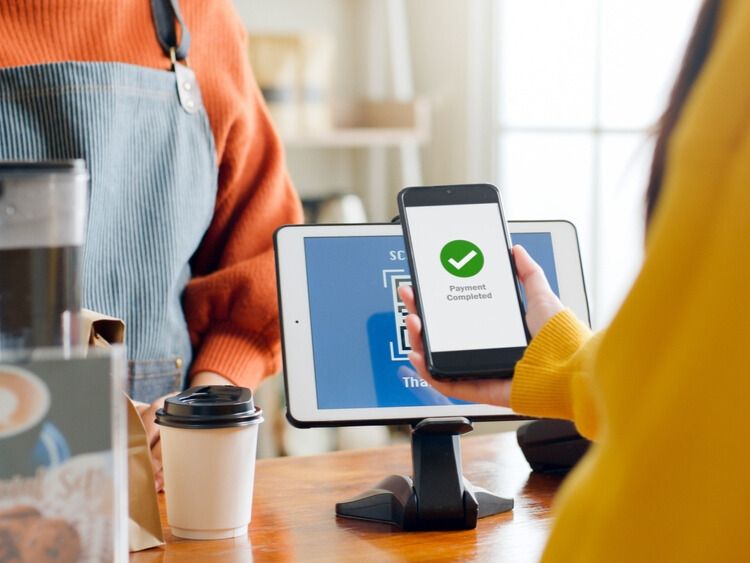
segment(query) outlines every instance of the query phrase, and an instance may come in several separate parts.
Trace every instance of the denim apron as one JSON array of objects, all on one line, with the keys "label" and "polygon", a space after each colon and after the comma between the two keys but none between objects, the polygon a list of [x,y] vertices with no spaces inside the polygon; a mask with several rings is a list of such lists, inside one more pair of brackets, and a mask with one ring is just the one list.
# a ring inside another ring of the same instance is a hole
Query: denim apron
[{"label": "denim apron", "polygon": [[[129,364],[128,392],[134,399],[149,402],[166,393],[183,388],[192,350],[181,302],[182,293],[191,276],[190,261],[211,221],[216,197],[217,170],[213,137],[194,74],[184,63],[190,40],[175,0],[152,0],[152,10],[160,44],[172,63],[172,71],[162,71],[121,63],[101,62],[89,63],[69,62],[0,69],[0,159],[31,160],[85,158],[91,178],[87,235],[83,256],[83,306],[125,320]],[[176,41],[178,26],[182,26],[181,42]]]}]

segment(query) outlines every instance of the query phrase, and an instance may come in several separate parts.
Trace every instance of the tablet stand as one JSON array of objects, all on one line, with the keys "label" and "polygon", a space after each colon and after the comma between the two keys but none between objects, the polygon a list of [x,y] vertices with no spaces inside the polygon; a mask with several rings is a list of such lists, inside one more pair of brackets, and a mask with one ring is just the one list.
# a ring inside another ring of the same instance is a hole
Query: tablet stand
[{"label": "tablet stand", "polygon": [[513,506],[513,500],[499,497],[481,488],[473,486],[462,474],[459,436],[474,429],[467,418],[453,417],[449,418],[427,418],[415,425],[412,431],[412,450],[413,478],[401,475],[392,475],[382,480],[373,488],[347,501],[336,504],[336,516],[391,524],[405,530],[468,529],[476,528],[477,519],[511,510]]}]

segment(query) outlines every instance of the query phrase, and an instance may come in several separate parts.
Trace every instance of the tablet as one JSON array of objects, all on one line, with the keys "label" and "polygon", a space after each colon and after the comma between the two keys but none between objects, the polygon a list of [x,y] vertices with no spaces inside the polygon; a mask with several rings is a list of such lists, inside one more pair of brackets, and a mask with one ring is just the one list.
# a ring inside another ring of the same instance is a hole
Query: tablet
[{"label": "tablet", "polygon": [[[474,420],[504,420],[518,418],[511,409],[449,399],[437,392],[416,374],[407,359],[410,346],[404,323],[406,310],[397,293],[399,285],[411,284],[400,224],[286,225],[275,233],[275,242],[288,420],[297,427],[411,423],[427,417],[462,416]],[[522,244],[544,269],[553,291],[582,319],[590,320],[576,230],[571,223],[564,221],[510,221],[509,228],[513,244]]]}]

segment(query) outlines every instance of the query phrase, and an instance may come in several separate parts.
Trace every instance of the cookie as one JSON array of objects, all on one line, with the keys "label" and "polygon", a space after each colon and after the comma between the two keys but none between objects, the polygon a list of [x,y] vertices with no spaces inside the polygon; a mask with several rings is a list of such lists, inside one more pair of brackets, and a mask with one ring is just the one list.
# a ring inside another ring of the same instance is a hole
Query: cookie
[{"label": "cookie", "polygon": [[24,536],[20,548],[21,560],[26,562],[43,563],[76,563],[81,555],[81,545],[79,536],[74,527],[64,520],[55,518],[41,518],[30,521],[30,525]]},{"label": "cookie", "polygon": [[0,520],[17,520],[27,518],[36,518],[41,517],[41,513],[35,508],[31,506],[19,505],[0,511]]},{"label": "cookie", "polygon": [[0,519],[0,562],[5,563],[23,563],[21,548],[23,544],[26,530],[24,524],[21,522],[8,519]]}]

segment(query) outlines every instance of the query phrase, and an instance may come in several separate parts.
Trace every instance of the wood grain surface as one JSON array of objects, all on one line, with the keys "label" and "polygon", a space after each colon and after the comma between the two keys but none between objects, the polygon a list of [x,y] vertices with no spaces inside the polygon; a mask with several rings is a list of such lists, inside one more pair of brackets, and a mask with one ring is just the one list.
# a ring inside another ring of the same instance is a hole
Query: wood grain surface
[{"label": "wood grain surface", "polygon": [[334,503],[352,497],[376,484],[381,478],[394,473],[408,474],[412,471],[408,444],[375,449],[340,452],[314,456],[264,459],[257,462],[253,514],[248,536],[233,540],[209,541],[187,541],[172,536],[167,525],[164,494],[158,497],[167,542],[166,546],[132,554],[129,561],[136,563],[173,562],[327,561],[383,562],[392,561],[482,561],[523,563],[539,560],[550,528],[550,503],[561,482],[561,477],[532,474],[516,443],[514,432],[462,438],[464,475],[475,484],[501,495],[515,498],[515,509],[511,512],[481,519],[474,531],[402,532],[390,526],[337,518],[334,511]]}]

